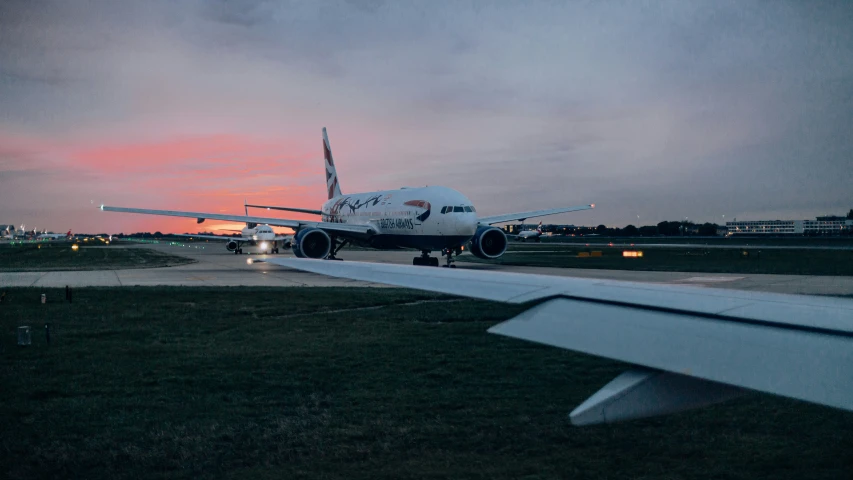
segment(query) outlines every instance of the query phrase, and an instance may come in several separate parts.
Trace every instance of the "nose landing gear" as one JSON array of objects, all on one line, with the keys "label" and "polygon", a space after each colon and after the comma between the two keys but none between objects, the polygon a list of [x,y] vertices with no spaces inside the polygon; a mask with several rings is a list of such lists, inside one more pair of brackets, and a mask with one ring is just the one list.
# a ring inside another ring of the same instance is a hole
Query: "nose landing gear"
[{"label": "nose landing gear", "polygon": [[454,249],[447,248],[442,250],[442,256],[446,256],[446,264],[442,267],[449,268],[456,268],[456,265],[452,263],[456,261],[453,259]]},{"label": "nose landing gear", "polygon": [[429,250],[423,250],[421,257],[414,257],[413,261],[413,265],[418,266],[433,266],[437,267],[439,264],[438,258],[432,257],[429,256]]}]

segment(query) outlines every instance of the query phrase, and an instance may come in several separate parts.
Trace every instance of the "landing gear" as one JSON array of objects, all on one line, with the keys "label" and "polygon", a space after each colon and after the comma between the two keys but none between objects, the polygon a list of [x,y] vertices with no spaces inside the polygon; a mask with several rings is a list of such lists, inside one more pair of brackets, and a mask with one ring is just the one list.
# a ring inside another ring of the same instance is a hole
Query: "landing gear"
[{"label": "landing gear", "polygon": [[424,250],[420,257],[414,257],[413,261],[413,265],[418,266],[433,266],[437,267],[439,264],[438,258],[432,257],[429,256],[430,251]]},{"label": "landing gear", "polygon": [[[453,264],[454,261],[452,257],[454,252],[453,249],[447,248],[442,250],[442,256],[446,256],[446,264],[442,267],[449,268],[456,268],[456,264]],[[436,260],[436,265],[437,263],[437,258]]]},{"label": "landing gear", "polygon": [[[344,240],[338,244],[333,248],[331,252],[326,258],[328,260],[343,260],[336,257],[337,252],[341,250],[345,245],[349,244],[349,240]],[[336,239],[332,239],[334,246],[336,243]]]},{"label": "landing gear", "polygon": [[242,254],[243,252],[241,248],[239,248],[234,250],[235,255],[238,254]]}]

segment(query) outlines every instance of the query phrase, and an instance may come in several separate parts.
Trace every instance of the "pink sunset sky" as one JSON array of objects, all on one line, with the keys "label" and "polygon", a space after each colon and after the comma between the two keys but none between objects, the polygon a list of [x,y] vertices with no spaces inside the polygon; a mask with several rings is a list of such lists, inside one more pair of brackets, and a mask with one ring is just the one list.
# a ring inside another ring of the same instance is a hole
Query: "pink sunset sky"
[{"label": "pink sunset sky", "polygon": [[801,2],[782,2],[772,10],[750,2],[673,2],[651,7],[636,2],[560,3],[352,2],[86,2],[3,2],[0,9],[0,221],[55,231],[104,232],[191,232],[235,227],[227,224],[99,212],[97,204],[239,214],[244,201],[317,209],[325,199],[320,128],[327,127],[344,193],[438,183],[463,191],[483,215],[596,202],[597,210],[553,217],[545,222],[621,225],[680,219],[719,222],[723,219],[806,218],[825,213],[845,213],[851,206],[853,59],[849,4],[829,2],[803,16]]}]

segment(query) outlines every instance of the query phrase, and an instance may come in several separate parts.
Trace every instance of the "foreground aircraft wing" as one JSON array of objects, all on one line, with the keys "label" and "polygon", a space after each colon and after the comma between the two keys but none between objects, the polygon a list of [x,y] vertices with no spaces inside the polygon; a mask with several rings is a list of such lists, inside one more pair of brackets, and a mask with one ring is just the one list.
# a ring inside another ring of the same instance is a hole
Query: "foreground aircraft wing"
[{"label": "foreground aircraft wing", "polygon": [[328,275],[509,303],[536,302],[520,315],[490,328],[489,332],[626,362],[635,366],[604,386],[569,415],[575,425],[596,424],[676,412],[720,402],[754,390],[853,411],[853,300],[830,297],[806,296],[514,273],[301,259],[270,259],[268,263]]},{"label": "foreground aircraft wing", "polygon": [[362,225],[355,225],[327,222],[318,222],[249,216],[176,211],[115,207],[101,205],[100,209],[104,211],[180,217],[196,218],[199,224],[208,219],[213,220],[267,224],[273,226],[287,227],[295,229],[313,227],[337,233],[343,233],[358,236],[367,236],[375,233],[370,226]]},{"label": "foreground aircraft wing", "polygon": [[245,207],[256,208],[260,208],[270,210],[289,211],[301,213],[313,214],[318,215],[322,215],[322,211],[320,210],[307,209],[291,207],[273,206],[256,205],[246,204]]},{"label": "foreground aircraft wing", "polygon": [[586,210],[594,208],[594,204],[550,209],[513,213],[479,218],[479,224],[488,225],[519,220],[520,221],[530,218],[538,217],[576,211]]}]

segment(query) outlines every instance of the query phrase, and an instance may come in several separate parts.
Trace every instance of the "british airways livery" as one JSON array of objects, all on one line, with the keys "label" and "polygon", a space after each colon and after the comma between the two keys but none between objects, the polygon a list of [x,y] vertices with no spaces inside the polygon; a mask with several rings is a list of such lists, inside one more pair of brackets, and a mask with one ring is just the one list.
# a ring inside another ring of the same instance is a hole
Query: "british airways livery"
[{"label": "british airways livery", "polygon": [[567,212],[591,209],[594,204],[479,217],[472,201],[456,190],[439,186],[412,187],[347,195],[342,192],[325,127],[323,128],[323,142],[326,184],[328,199],[319,210],[277,206],[247,205],[253,207],[313,214],[319,217],[318,221],[300,220],[190,212],[100,206],[101,210],[106,211],[196,218],[199,224],[207,219],[253,223],[292,228],[295,232],[291,245],[294,254],[300,258],[335,259],[341,248],[349,244],[380,249],[412,248],[423,253],[413,259],[413,265],[439,266],[438,258],[429,256],[431,252],[438,251],[447,258],[445,266],[452,266],[453,256],[460,254],[466,247],[475,256],[485,259],[494,259],[503,255],[507,247],[507,236],[495,224]]}]

